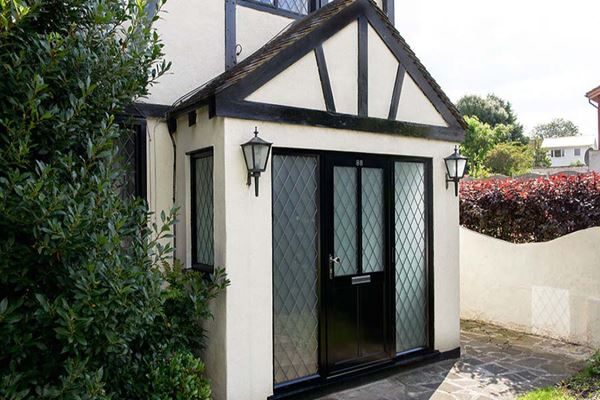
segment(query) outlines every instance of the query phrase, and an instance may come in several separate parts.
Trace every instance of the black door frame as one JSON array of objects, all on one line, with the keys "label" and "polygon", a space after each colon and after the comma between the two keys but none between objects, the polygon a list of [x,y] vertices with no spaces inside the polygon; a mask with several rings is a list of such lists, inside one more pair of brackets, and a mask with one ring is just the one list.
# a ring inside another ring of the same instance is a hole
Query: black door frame
[{"label": "black door frame", "polygon": [[[368,361],[346,368],[334,370],[332,361],[327,358],[328,343],[327,336],[323,336],[320,347],[324,349],[324,358],[321,366],[323,374],[328,378],[368,366],[386,362],[394,356],[392,338],[390,334],[390,326],[394,316],[390,307],[389,298],[393,295],[388,273],[392,267],[392,260],[389,256],[391,252],[391,223],[388,212],[392,205],[393,194],[389,183],[392,173],[386,157],[381,155],[334,152],[327,152],[322,155],[325,180],[321,181],[324,185],[324,191],[328,191],[324,197],[324,203],[322,225],[321,275],[324,275],[322,289],[324,304],[324,320],[322,324],[326,329],[330,311],[329,307],[333,307],[333,284],[327,277],[329,269],[329,253],[333,251],[334,224],[333,171],[335,166],[345,166],[357,168],[357,191],[361,187],[362,176],[360,172],[362,167],[382,168],[384,175],[383,187],[384,205],[384,259],[383,286],[384,302],[383,306],[384,352],[388,358]],[[357,194],[357,208],[356,212],[357,226],[357,259],[359,274],[364,274],[362,263],[362,211],[362,198],[360,190]],[[360,165],[356,162],[360,160]]]},{"label": "black door frame", "polygon": [[[274,394],[271,399],[283,398],[322,387],[366,374],[396,367],[400,367],[433,359],[438,359],[444,356],[434,349],[435,337],[434,320],[434,273],[433,262],[434,258],[433,245],[434,234],[433,223],[433,158],[356,152],[329,151],[299,148],[285,148],[273,147],[273,155],[296,155],[315,156],[317,160],[319,179],[317,192],[319,208],[317,212],[319,218],[318,247],[318,268],[317,285],[319,289],[318,298],[319,323],[318,332],[318,370],[317,374],[274,385]],[[344,155],[351,157],[377,158],[384,160],[390,173],[384,174],[387,178],[384,184],[385,201],[387,205],[385,213],[388,240],[389,245],[386,249],[387,274],[385,278],[387,307],[386,348],[389,353],[389,359],[335,375],[328,375],[326,341],[327,305],[325,299],[325,289],[326,281],[324,277],[328,272],[328,258],[323,254],[327,249],[327,232],[333,228],[323,214],[323,210],[328,210],[327,197],[322,194],[323,188],[328,182],[326,165],[329,157]],[[425,171],[425,213],[426,219],[425,232],[427,275],[428,323],[428,346],[409,350],[401,353],[396,353],[395,304],[395,212],[394,201],[395,195],[394,186],[395,182],[394,162],[414,162],[423,164]]]}]

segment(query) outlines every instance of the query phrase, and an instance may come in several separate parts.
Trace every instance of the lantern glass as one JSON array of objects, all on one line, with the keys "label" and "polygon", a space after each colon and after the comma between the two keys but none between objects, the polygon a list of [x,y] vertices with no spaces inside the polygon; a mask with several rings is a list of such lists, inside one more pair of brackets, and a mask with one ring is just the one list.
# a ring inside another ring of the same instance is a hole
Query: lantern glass
[{"label": "lantern glass", "polygon": [[466,158],[461,158],[456,161],[456,177],[460,179],[464,177],[466,166],[466,162],[467,162]]},{"label": "lantern glass", "polygon": [[269,155],[270,151],[270,144],[262,143],[260,144],[256,144],[252,146],[254,155],[254,167],[255,171],[264,172],[266,169]]},{"label": "lantern glass", "polygon": [[244,144],[242,147],[246,164],[247,170],[251,172],[254,170],[254,163],[253,148],[252,144],[248,143]]}]

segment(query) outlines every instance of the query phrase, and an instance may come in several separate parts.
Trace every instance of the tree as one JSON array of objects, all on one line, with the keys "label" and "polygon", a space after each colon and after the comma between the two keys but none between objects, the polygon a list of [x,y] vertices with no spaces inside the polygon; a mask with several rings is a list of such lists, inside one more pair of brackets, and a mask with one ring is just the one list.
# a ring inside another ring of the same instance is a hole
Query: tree
[{"label": "tree", "polygon": [[581,135],[579,129],[572,121],[566,120],[562,118],[557,118],[547,123],[538,125],[533,128],[531,136],[538,136],[544,138],[567,137],[573,136],[577,136]]},{"label": "tree", "polygon": [[530,140],[529,144],[531,148],[531,152],[533,157],[533,168],[546,168],[551,166],[551,161],[548,155],[546,150],[541,147],[543,140],[540,136],[535,136]]},{"label": "tree", "polygon": [[486,156],[484,164],[486,168],[495,173],[511,176],[522,174],[528,172],[531,168],[533,161],[533,156],[531,153],[530,149],[525,146],[512,143],[499,143],[492,148]]},{"label": "tree", "polygon": [[476,116],[481,122],[489,124],[492,128],[498,125],[504,125],[510,127],[508,141],[517,141],[525,144],[528,140],[523,134],[523,126],[519,123],[510,103],[493,94],[489,94],[484,98],[477,95],[467,95],[462,97],[457,103],[457,107],[460,113],[464,116]]},{"label": "tree", "polygon": [[500,124],[493,127],[486,123],[482,122],[476,117],[463,117],[467,123],[468,127],[466,132],[465,139],[461,146],[461,153],[469,158],[468,169],[468,174],[474,177],[479,177],[487,175],[488,171],[485,165],[485,160],[490,150],[499,143],[510,142],[510,138],[511,126]]},{"label": "tree", "polygon": [[[148,377],[167,373],[172,359],[184,375],[178,378],[197,386],[190,391],[207,394],[198,357],[198,340],[202,337],[201,317],[206,317],[205,302],[214,297],[224,282],[216,285],[176,268],[165,274],[161,270],[171,250],[170,245],[161,245],[160,239],[169,237],[174,216],[162,215],[163,227],[148,228],[148,209],[144,202],[120,195],[123,172],[119,167],[117,143],[126,130],[115,122],[136,97],[147,95],[149,85],[169,67],[161,58],[161,44],[142,0],[55,1],[33,0],[0,1],[0,223],[0,398],[123,399],[173,398],[174,393],[184,398],[199,398],[178,392],[179,386],[172,386],[166,394]],[[169,311],[174,308],[182,313],[175,315]]]}]

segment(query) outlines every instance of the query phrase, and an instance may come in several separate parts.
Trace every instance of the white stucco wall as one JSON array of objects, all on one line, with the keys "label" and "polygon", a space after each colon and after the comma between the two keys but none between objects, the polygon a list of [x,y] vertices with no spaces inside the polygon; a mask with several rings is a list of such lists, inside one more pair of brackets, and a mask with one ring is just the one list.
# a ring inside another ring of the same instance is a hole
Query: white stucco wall
[{"label": "white stucco wall", "polygon": [[227,388],[228,399],[263,399],[272,392],[273,381],[272,314],[272,282],[271,167],[260,177],[260,197],[254,197],[253,187],[246,187],[246,169],[240,148],[241,144],[250,138],[255,125],[259,127],[261,137],[281,147],[421,156],[433,158],[434,174],[434,277],[435,348],[443,352],[459,347],[458,207],[458,202],[451,188],[446,190],[443,158],[452,150],[453,143],[370,133],[225,118],[225,206],[227,218],[225,222],[226,238],[226,269],[232,284],[227,290],[227,313],[216,315],[216,320],[227,322],[226,352],[227,382],[236,382]]},{"label": "white stucco wall", "polygon": [[225,68],[224,43],[224,2],[215,0],[176,0],[167,1],[160,14],[160,18],[155,24],[164,45],[165,60],[172,62],[171,68],[150,90],[150,97],[140,100],[144,102],[169,105],[183,95],[223,72]]},{"label": "white stucco wall", "polygon": [[174,194],[172,189],[173,175],[173,146],[168,131],[166,122],[156,118],[147,118],[146,140],[147,180],[147,198],[149,209],[154,213],[151,217],[151,222],[161,226],[160,212],[164,211],[167,215],[172,207]]},{"label": "white stucco wall", "polygon": [[[240,61],[252,54],[294,21],[294,19],[272,14],[265,12],[238,5],[236,8],[236,43],[242,46],[242,51],[237,60]],[[219,1],[209,0],[219,3]]]},{"label": "white stucco wall", "polygon": [[257,102],[303,108],[321,110],[326,110],[322,88],[317,65],[315,53],[311,51],[258,89],[246,98],[246,100]]},{"label": "white stucco wall", "polygon": [[[190,157],[187,153],[211,147],[215,150],[213,160],[214,164],[213,183],[214,209],[214,261],[216,267],[225,267],[227,255],[225,251],[226,237],[226,218],[225,209],[226,201],[224,184],[226,169],[223,140],[224,122],[222,118],[208,119],[208,111],[206,107],[197,111],[197,123],[189,128],[187,115],[180,116],[177,121],[178,128],[175,137],[177,149],[176,166],[177,173],[176,184],[176,204],[179,208],[179,222],[176,227],[176,256],[187,267],[191,267],[191,193],[190,170]],[[224,318],[227,296],[227,292],[220,295],[212,305],[212,310],[216,318],[212,321],[208,321],[206,328],[208,339],[203,359],[206,365],[208,374],[212,380],[212,387],[215,399],[225,399],[227,387],[226,364],[227,360],[226,333],[227,324]],[[159,186],[158,190],[168,190]]]},{"label": "white stucco wall", "polygon": [[448,124],[408,73],[405,73],[398,108],[396,119],[400,121],[412,122],[447,127]]},{"label": "white stucco wall", "polygon": [[391,101],[399,62],[373,28],[369,25],[368,30],[368,115],[371,117],[387,119],[389,114]]},{"label": "white stucco wall", "polygon": [[600,259],[600,228],[591,228],[573,233],[549,242],[525,244],[514,244],[476,233],[465,228],[460,229],[461,317],[486,321],[511,328],[597,346],[600,345],[600,269],[597,264]]},{"label": "white stucco wall", "polygon": [[332,91],[337,112],[342,113],[356,115],[358,112],[358,23],[354,21],[335,34],[329,39],[323,43],[323,50],[329,74]]}]

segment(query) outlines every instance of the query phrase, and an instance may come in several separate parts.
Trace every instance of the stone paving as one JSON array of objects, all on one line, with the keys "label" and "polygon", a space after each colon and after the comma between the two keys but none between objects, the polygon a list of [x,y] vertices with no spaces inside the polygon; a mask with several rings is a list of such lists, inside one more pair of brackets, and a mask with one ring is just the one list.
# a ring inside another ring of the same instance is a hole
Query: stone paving
[{"label": "stone paving", "polygon": [[461,336],[461,358],[457,360],[448,360],[390,375],[371,383],[319,397],[318,400],[368,400],[439,399],[510,399],[533,389],[554,384],[571,375],[583,367],[586,359],[592,355],[592,349],[559,341],[512,331],[489,325],[463,320]]}]

